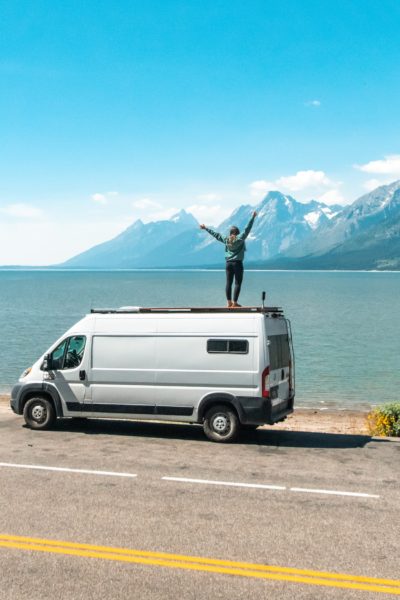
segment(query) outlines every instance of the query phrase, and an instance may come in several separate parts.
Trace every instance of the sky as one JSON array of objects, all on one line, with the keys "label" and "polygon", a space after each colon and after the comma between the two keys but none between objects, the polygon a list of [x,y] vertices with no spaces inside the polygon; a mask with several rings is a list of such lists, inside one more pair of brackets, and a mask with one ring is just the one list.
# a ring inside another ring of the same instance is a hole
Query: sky
[{"label": "sky", "polygon": [[399,40],[400,4],[397,0],[206,0],[95,0],[34,0],[0,1],[0,265],[41,265],[60,262],[100,242],[110,239],[139,218],[146,221],[168,218],[183,207],[193,213],[199,221],[216,226],[240,204],[257,204],[270,189],[277,189],[303,202],[315,198],[326,202],[348,204],[377,186],[400,178],[400,44]]}]

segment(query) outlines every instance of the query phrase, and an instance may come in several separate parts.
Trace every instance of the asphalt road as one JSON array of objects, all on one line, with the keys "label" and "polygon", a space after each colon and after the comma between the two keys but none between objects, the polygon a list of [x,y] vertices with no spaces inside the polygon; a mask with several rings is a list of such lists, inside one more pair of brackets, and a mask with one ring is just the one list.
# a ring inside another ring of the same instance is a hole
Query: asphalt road
[{"label": "asphalt road", "polygon": [[400,506],[399,471],[400,441],[344,435],[261,430],[243,435],[239,443],[224,446],[207,441],[199,427],[104,420],[59,423],[53,431],[37,432],[25,428],[22,418],[14,415],[2,404],[0,408],[0,600],[107,599],[200,599],[205,598],[340,599],[400,596],[399,510]]}]

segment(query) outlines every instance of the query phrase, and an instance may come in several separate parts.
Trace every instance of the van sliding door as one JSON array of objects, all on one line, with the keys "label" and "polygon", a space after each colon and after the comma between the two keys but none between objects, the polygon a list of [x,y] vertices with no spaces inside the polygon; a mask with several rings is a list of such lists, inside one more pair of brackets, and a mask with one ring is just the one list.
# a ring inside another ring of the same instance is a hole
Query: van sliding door
[{"label": "van sliding door", "polygon": [[139,335],[93,335],[92,358],[92,365],[90,377],[91,383],[91,411],[95,413],[148,417],[155,414],[155,339],[154,335],[137,334]]}]

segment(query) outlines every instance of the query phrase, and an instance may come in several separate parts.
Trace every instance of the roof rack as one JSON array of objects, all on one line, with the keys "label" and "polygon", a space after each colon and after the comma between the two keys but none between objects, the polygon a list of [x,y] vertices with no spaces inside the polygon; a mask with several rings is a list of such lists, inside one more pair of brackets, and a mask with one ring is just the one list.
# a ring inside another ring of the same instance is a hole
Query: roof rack
[{"label": "roof rack", "polygon": [[139,313],[144,314],[173,313],[227,313],[231,314],[254,313],[267,313],[280,314],[284,311],[279,307],[269,307],[252,306],[248,307],[239,307],[235,308],[221,307],[123,307],[115,309],[108,308],[96,309],[91,309],[91,314],[128,314]]}]

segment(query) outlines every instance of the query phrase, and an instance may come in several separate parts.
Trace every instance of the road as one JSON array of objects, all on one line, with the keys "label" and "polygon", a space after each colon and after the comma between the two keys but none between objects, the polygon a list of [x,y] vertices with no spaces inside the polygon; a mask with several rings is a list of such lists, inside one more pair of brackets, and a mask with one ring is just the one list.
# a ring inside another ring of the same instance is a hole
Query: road
[{"label": "road", "polygon": [[399,519],[400,498],[399,479],[400,441],[357,436],[264,430],[246,434],[234,445],[215,444],[206,440],[201,429],[195,426],[103,420],[60,422],[53,431],[37,432],[26,429],[22,420],[1,404],[0,417],[0,600],[107,599],[200,599],[205,598],[336,599],[394,597],[400,596]]}]

